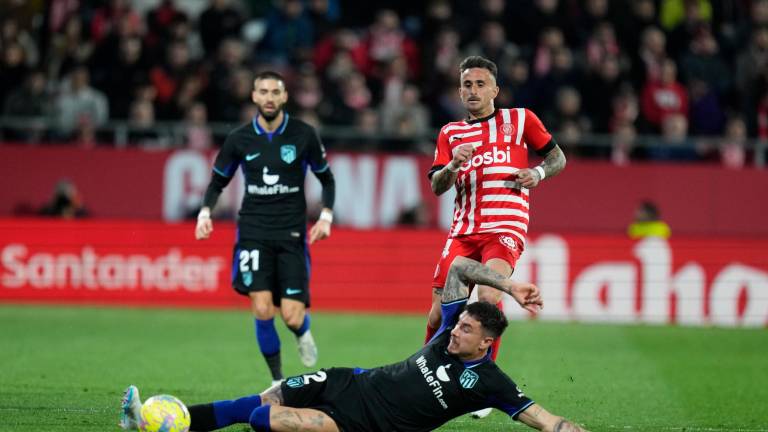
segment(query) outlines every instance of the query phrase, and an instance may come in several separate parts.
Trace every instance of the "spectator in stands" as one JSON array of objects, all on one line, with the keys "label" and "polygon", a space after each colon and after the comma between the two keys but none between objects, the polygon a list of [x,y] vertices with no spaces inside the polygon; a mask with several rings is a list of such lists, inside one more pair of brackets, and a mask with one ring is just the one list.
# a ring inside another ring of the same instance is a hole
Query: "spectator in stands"
[{"label": "spectator in stands", "polygon": [[628,226],[628,236],[632,239],[640,239],[650,237],[656,237],[666,239],[670,237],[671,231],[669,225],[660,218],[660,214],[657,205],[650,200],[646,200],[641,202],[635,213],[634,221]]},{"label": "spectator in stands", "polygon": [[617,40],[613,25],[609,21],[604,21],[597,24],[593,32],[587,40],[585,47],[585,55],[588,71],[598,70],[606,57],[613,57],[617,58],[621,56],[622,52]]},{"label": "spectator in stands", "polygon": [[10,94],[19,84],[24,82],[30,70],[26,63],[23,48],[22,46],[15,42],[11,42],[2,48],[2,58],[0,64],[0,104],[4,103],[6,99]]},{"label": "spectator in stands", "polygon": [[611,154],[610,158],[613,163],[617,165],[627,165],[630,160],[630,156],[633,151],[637,134],[634,126],[630,123],[625,123],[618,127],[612,134],[611,149]]},{"label": "spectator in stands", "polygon": [[111,116],[115,119],[126,119],[129,115],[129,108],[133,100],[136,89],[140,84],[148,82],[149,78],[147,66],[143,51],[143,45],[141,39],[137,37],[129,37],[121,40],[117,61],[113,63],[104,71],[102,80],[98,83],[94,83],[96,87],[105,92],[108,98]]},{"label": "spectator in stands", "polygon": [[210,6],[199,16],[198,27],[207,58],[212,56],[219,50],[219,45],[224,39],[231,38],[238,39],[243,23],[243,16],[230,4],[231,0],[210,0]]},{"label": "spectator in stands", "polygon": [[0,48],[13,43],[20,45],[25,55],[25,60],[28,67],[33,68],[38,64],[39,58],[39,51],[34,39],[26,30],[21,28],[15,17],[9,15],[4,17],[0,23]]},{"label": "spectator in stands", "polygon": [[680,76],[682,81],[688,83],[693,80],[701,80],[719,96],[725,96],[730,92],[732,83],[731,71],[719,52],[719,45],[708,26],[702,26],[692,39],[687,50],[680,59]]},{"label": "spectator in stands", "polygon": [[668,32],[669,38],[668,54],[673,58],[678,58],[689,45],[690,43],[702,27],[711,25],[712,17],[712,6],[708,0],[667,0],[662,3],[660,13],[660,20],[663,28]]},{"label": "spectator in stands", "polygon": [[672,113],[665,116],[662,123],[662,133],[658,142],[653,146],[647,149],[647,155],[651,160],[662,161],[691,161],[699,159],[699,155],[694,142],[688,137],[688,123],[687,119],[683,114],[677,113]]},{"label": "spectator in stands", "polygon": [[88,69],[84,66],[77,66],[70,74],[68,79],[62,87],[61,92],[56,101],[55,112],[56,122],[60,133],[67,137],[77,126],[97,127],[107,122],[109,116],[108,103],[105,94],[90,86],[90,77]]},{"label": "spectator in stands", "polygon": [[394,131],[404,137],[410,136],[414,140],[423,139],[428,133],[430,128],[429,113],[425,105],[421,104],[419,88],[413,84],[406,84],[402,89],[402,95],[395,101],[383,104],[381,111],[381,123],[385,131]]},{"label": "spectator in stands", "polygon": [[24,85],[12,91],[5,101],[3,112],[4,115],[14,117],[44,117],[50,114],[51,107],[50,102],[50,96],[47,90],[47,81],[44,71],[36,70],[28,74],[24,81]]},{"label": "spectator in stands", "polygon": [[72,14],[65,22],[63,27],[63,31],[59,33],[55,33],[52,37],[48,54],[46,61],[48,76],[54,79],[61,79],[70,73],[73,68],[80,64],[86,64],[90,59],[94,50],[94,45],[87,37],[84,33],[82,18],[76,14]]},{"label": "spectator in stands", "polygon": [[44,138],[46,129],[44,122],[51,113],[50,95],[47,89],[47,81],[44,72],[38,70],[30,73],[21,87],[11,92],[4,102],[3,115],[9,117],[28,117],[40,119],[39,125],[29,127],[25,129],[9,129],[4,131],[3,138],[10,141],[16,140],[30,142],[38,141]]},{"label": "spectator in stands", "polygon": [[661,129],[662,124],[667,116],[674,114],[683,116],[687,124],[688,104],[688,97],[686,89],[677,79],[677,66],[671,59],[667,59],[662,64],[661,72],[658,80],[650,79],[646,84],[643,89],[641,97],[641,107],[643,116],[647,123],[651,132],[658,133]]},{"label": "spectator in stands", "polygon": [[277,2],[267,17],[266,32],[257,51],[258,58],[266,62],[281,65],[290,64],[296,66],[307,60],[311,59],[311,49],[314,43],[312,21],[307,13],[301,0],[282,0]]},{"label": "spectator in stands", "polygon": [[661,76],[662,66],[667,59],[666,40],[665,34],[659,28],[655,27],[648,27],[642,32],[641,44],[632,61],[633,66],[632,75],[632,79],[634,87],[639,89],[646,83],[650,81],[659,80]]},{"label": "spectator in stands", "polygon": [[499,106],[515,106],[529,108],[533,107],[536,99],[536,90],[535,85],[530,78],[530,68],[529,64],[524,58],[520,57],[508,63],[501,63],[499,71],[499,85],[501,90],[507,89],[511,90],[512,100],[506,105]]},{"label": "spectator in stands", "polygon": [[465,54],[461,57],[474,56],[482,56],[489,59],[498,64],[512,61],[520,55],[520,51],[518,47],[508,39],[504,28],[500,22],[492,21],[488,21],[480,25],[480,37],[476,41],[469,44],[466,49]]},{"label": "spectator in stands", "polygon": [[657,10],[655,0],[633,0],[628,2],[629,6],[626,17],[620,17],[613,23],[617,32],[617,36],[620,44],[624,52],[629,53],[638,53],[644,29],[657,25]]},{"label": "spectator in stands", "polygon": [[699,136],[704,135],[712,136],[722,134],[725,123],[726,115],[721,102],[721,98],[715,90],[710,87],[710,84],[703,80],[696,78],[690,80],[687,87],[690,99],[690,104],[689,113],[691,134]]},{"label": "spectator in stands", "polygon": [[582,134],[591,131],[591,124],[589,119],[583,114],[581,93],[575,88],[570,86],[563,86],[558,89],[556,95],[556,101],[554,109],[547,111],[544,117],[544,123],[554,131],[559,131],[566,124],[573,124]]},{"label": "spectator in stands", "polygon": [[178,92],[183,82],[197,74],[197,66],[191,61],[188,48],[186,44],[182,42],[173,42],[168,46],[166,60],[160,65],[154,67],[150,70],[149,77],[157,93],[156,104],[158,111],[158,117],[164,119],[179,119],[178,111],[174,105],[174,99]]},{"label": "spectator in stands", "polygon": [[400,18],[394,10],[384,9],[377,13],[376,18],[363,42],[367,60],[367,64],[363,71],[369,77],[380,77],[385,66],[394,59],[401,56],[405,57],[408,71],[413,76],[418,76],[419,68],[419,53],[417,45],[400,27]]},{"label": "spectator in stands", "polygon": [[207,124],[207,111],[205,105],[200,102],[195,102],[188,108],[185,119],[185,123],[183,128],[186,140],[186,147],[193,150],[204,151],[213,148],[213,139],[211,131]]},{"label": "spectator in stands", "polygon": [[139,100],[132,103],[130,110],[130,116],[129,121],[130,129],[128,139],[130,144],[146,148],[158,148],[167,146],[169,142],[168,138],[162,136],[158,131],[155,120],[155,113],[153,104],[147,101]]},{"label": "spectator in stands", "polygon": [[50,201],[40,209],[40,215],[52,217],[59,217],[65,219],[71,219],[87,217],[89,213],[83,204],[81,195],[74,183],[67,179],[62,179],[56,184],[53,195]]},{"label": "spectator in stands", "polygon": [[734,169],[739,169],[745,167],[746,157],[746,153],[747,129],[744,120],[740,117],[733,117],[728,120],[724,136],[719,147],[719,156],[723,166]]}]

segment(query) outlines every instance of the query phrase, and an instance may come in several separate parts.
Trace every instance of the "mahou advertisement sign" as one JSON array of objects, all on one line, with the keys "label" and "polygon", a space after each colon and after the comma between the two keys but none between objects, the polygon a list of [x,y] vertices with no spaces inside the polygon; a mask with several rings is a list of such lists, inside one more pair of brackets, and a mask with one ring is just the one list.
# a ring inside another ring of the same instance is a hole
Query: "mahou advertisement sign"
[{"label": "mahou advertisement sign", "polygon": [[[635,242],[620,236],[597,236],[546,234],[531,237],[514,273],[515,279],[535,282],[542,290],[545,306],[535,319],[593,322],[766,327],[768,318],[768,239],[700,238],[647,239]],[[76,222],[37,220],[0,220],[0,301],[161,306],[246,307],[248,301],[230,289],[234,225],[217,222],[214,237],[205,243],[193,240],[193,224],[112,221]],[[312,307],[327,310],[426,313],[429,307],[432,274],[445,241],[445,233],[438,230],[334,230],[331,238],[312,246]],[[509,298],[505,298],[505,310],[512,319],[533,319]]]}]

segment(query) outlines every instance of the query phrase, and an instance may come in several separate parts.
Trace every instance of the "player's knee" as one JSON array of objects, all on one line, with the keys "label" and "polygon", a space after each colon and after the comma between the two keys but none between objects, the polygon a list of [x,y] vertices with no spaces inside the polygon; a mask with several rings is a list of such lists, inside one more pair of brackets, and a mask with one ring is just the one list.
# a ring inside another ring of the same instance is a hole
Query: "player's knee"
[{"label": "player's knee", "polygon": [[282,315],[283,321],[288,327],[296,329],[300,327],[303,323],[304,315],[304,311],[299,309],[293,309],[291,310],[283,310]]},{"label": "player's knee", "polygon": [[274,306],[267,302],[262,302],[254,301],[252,305],[252,309],[253,313],[256,318],[261,320],[270,319],[274,317]]}]

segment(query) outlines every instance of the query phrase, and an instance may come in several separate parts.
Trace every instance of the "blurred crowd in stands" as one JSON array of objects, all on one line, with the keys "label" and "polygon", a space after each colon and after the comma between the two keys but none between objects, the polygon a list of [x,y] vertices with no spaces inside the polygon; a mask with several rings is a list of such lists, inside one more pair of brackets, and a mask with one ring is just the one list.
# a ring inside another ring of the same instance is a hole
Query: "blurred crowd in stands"
[{"label": "blurred crowd in stands", "polygon": [[[220,144],[208,125],[221,122],[230,126],[252,118],[255,107],[249,102],[254,73],[269,67],[286,75],[290,98],[289,112],[324,130],[342,127],[355,133],[326,140],[332,148],[432,152],[435,133],[442,124],[465,116],[458,97],[458,65],[463,56],[480,54],[499,64],[499,107],[526,107],[535,111],[568,151],[579,156],[609,158],[620,164],[632,158],[717,161],[733,167],[743,167],[758,155],[750,143],[768,141],[768,0],[429,0],[423,1],[273,0],[0,0],[0,52],[0,105],[6,118],[26,117],[47,118],[55,126],[3,131],[5,141],[66,141],[88,146],[101,141],[97,130],[112,120],[130,124],[129,142],[151,147],[168,146],[154,125],[165,121],[182,122],[185,146],[203,150]],[[594,135],[608,137],[609,146],[588,146],[583,142]],[[636,146],[637,136],[655,136],[660,146]]]}]

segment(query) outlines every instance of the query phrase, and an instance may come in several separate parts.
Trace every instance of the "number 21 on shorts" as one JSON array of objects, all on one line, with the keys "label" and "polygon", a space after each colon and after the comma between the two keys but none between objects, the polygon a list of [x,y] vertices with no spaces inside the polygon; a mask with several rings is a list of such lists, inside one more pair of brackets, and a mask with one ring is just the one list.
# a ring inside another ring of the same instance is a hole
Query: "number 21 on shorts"
[{"label": "number 21 on shorts", "polygon": [[249,271],[259,271],[259,250],[254,249],[249,251],[245,250],[240,251],[239,256],[239,267],[241,274]]}]

